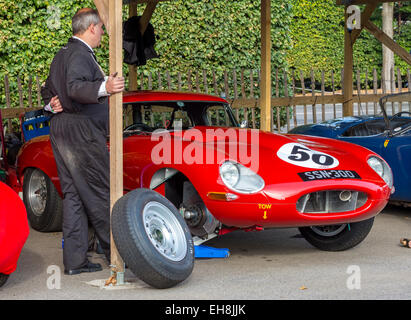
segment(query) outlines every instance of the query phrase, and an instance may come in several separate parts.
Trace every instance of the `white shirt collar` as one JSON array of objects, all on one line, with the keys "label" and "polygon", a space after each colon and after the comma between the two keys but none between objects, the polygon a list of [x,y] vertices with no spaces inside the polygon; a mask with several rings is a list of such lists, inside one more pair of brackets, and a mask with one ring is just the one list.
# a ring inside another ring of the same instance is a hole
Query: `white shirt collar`
[{"label": "white shirt collar", "polygon": [[94,53],[94,52],[90,45],[83,40],[76,36],[72,36],[72,38],[76,39],[82,42]]}]

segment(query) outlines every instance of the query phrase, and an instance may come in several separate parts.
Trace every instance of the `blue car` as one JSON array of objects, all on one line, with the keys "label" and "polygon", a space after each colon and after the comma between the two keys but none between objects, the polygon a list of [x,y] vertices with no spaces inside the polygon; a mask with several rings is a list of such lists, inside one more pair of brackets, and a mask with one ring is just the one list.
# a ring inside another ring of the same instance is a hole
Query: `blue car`
[{"label": "blue car", "polygon": [[317,124],[303,125],[293,129],[288,133],[318,136],[332,138],[360,145],[369,149],[377,153],[383,157],[390,166],[393,172],[395,191],[391,196],[390,200],[395,203],[404,205],[411,206],[411,113],[407,111],[398,112],[392,116],[388,116],[385,107],[387,102],[401,101],[406,102],[411,106],[411,92],[385,96],[380,101],[382,116],[363,116],[345,117],[327,121]]}]

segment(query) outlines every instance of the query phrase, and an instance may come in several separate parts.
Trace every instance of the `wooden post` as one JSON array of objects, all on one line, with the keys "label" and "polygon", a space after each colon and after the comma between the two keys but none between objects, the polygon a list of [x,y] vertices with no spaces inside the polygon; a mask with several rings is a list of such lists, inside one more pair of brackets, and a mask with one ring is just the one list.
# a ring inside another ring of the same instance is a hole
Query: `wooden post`
[{"label": "wooden post", "polygon": [[[9,81],[8,76],[6,75],[4,80],[5,90],[6,102],[6,106],[7,108],[11,108],[10,92]],[[13,133],[13,128],[11,119],[8,119],[8,131],[9,133]],[[3,154],[5,154],[4,152]]]},{"label": "wooden post", "polygon": [[344,46],[344,67],[343,96],[344,100],[343,105],[343,116],[353,116],[353,104],[352,100],[353,94],[353,44],[351,40],[351,32],[348,31],[347,24],[347,20],[348,16],[347,11],[347,5],[345,8]]},{"label": "wooden post", "polygon": [[[305,87],[303,71],[300,71],[300,79],[301,85],[302,95],[305,96]],[[304,124],[307,124],[307,106],[305,103],[304,108]]]},{"label": "wooden post", "polygon": [[109,0],[94,0],[94,3],[99,13],[99,15],[108,33],[110,32],[109,25]]},{"label": "wooden post", "polygon": [[37,96],[37,107],[40,108],[41,108],[43,104],[41,96],[41,88],[40,81],[38,76],[36,76],[36,80]]},{"label": "wooden post", "polygon": [[261,84],[260,88],[261,104],[260,125],[260,129],[266,131],[271,131],[271,61],[271,39],[270,35],[271,23],[271,0],[261,0]]},{"label": "wooden post", "polygon": [[[123,95],[121,92],[110,96],[110,106],[109,110],[110,122],[110,206],[112,210],[114,204],[123,194],[123,137],[122,132],[123,118],[122,101]],[[109,0],[109,48],[110,74],[117,72],[119,77],[122,77],[122,1],[114,0]],[[111,256],[112,276],[116,276],[117,284],[122,284],[124,273],[124,264],[119,254],[115,245],[112,233],[111,234]]]}]

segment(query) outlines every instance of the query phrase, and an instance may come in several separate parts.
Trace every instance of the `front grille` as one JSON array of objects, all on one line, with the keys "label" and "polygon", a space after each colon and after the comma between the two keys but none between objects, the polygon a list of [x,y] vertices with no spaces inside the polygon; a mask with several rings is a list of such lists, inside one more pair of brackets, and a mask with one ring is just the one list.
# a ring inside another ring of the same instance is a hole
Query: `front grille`
[{"label": "front grille", "polygon": [[302,213],[320,214],[323,213],[336,213],[352,211],[359,208],[365,204],[367,200],[367,194],[363,192],[348,190],[330,190],[326,191],[321,191],[307,194],[301,197],[297,202],[296,206],[298,211]]}]

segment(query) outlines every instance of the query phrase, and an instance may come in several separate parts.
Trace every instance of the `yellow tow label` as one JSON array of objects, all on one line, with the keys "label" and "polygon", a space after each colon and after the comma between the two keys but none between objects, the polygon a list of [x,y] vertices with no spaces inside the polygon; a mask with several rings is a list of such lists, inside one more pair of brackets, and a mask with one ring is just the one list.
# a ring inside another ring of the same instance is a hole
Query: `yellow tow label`
[{"label": "yellow tow label", "polygon": [[272,205],[273,204],[258,204],[258,208],[262,210],[264,210],[263,217],[263,219],[267,219],[267,211],[266,211],[267,209],[270,210]]}]

